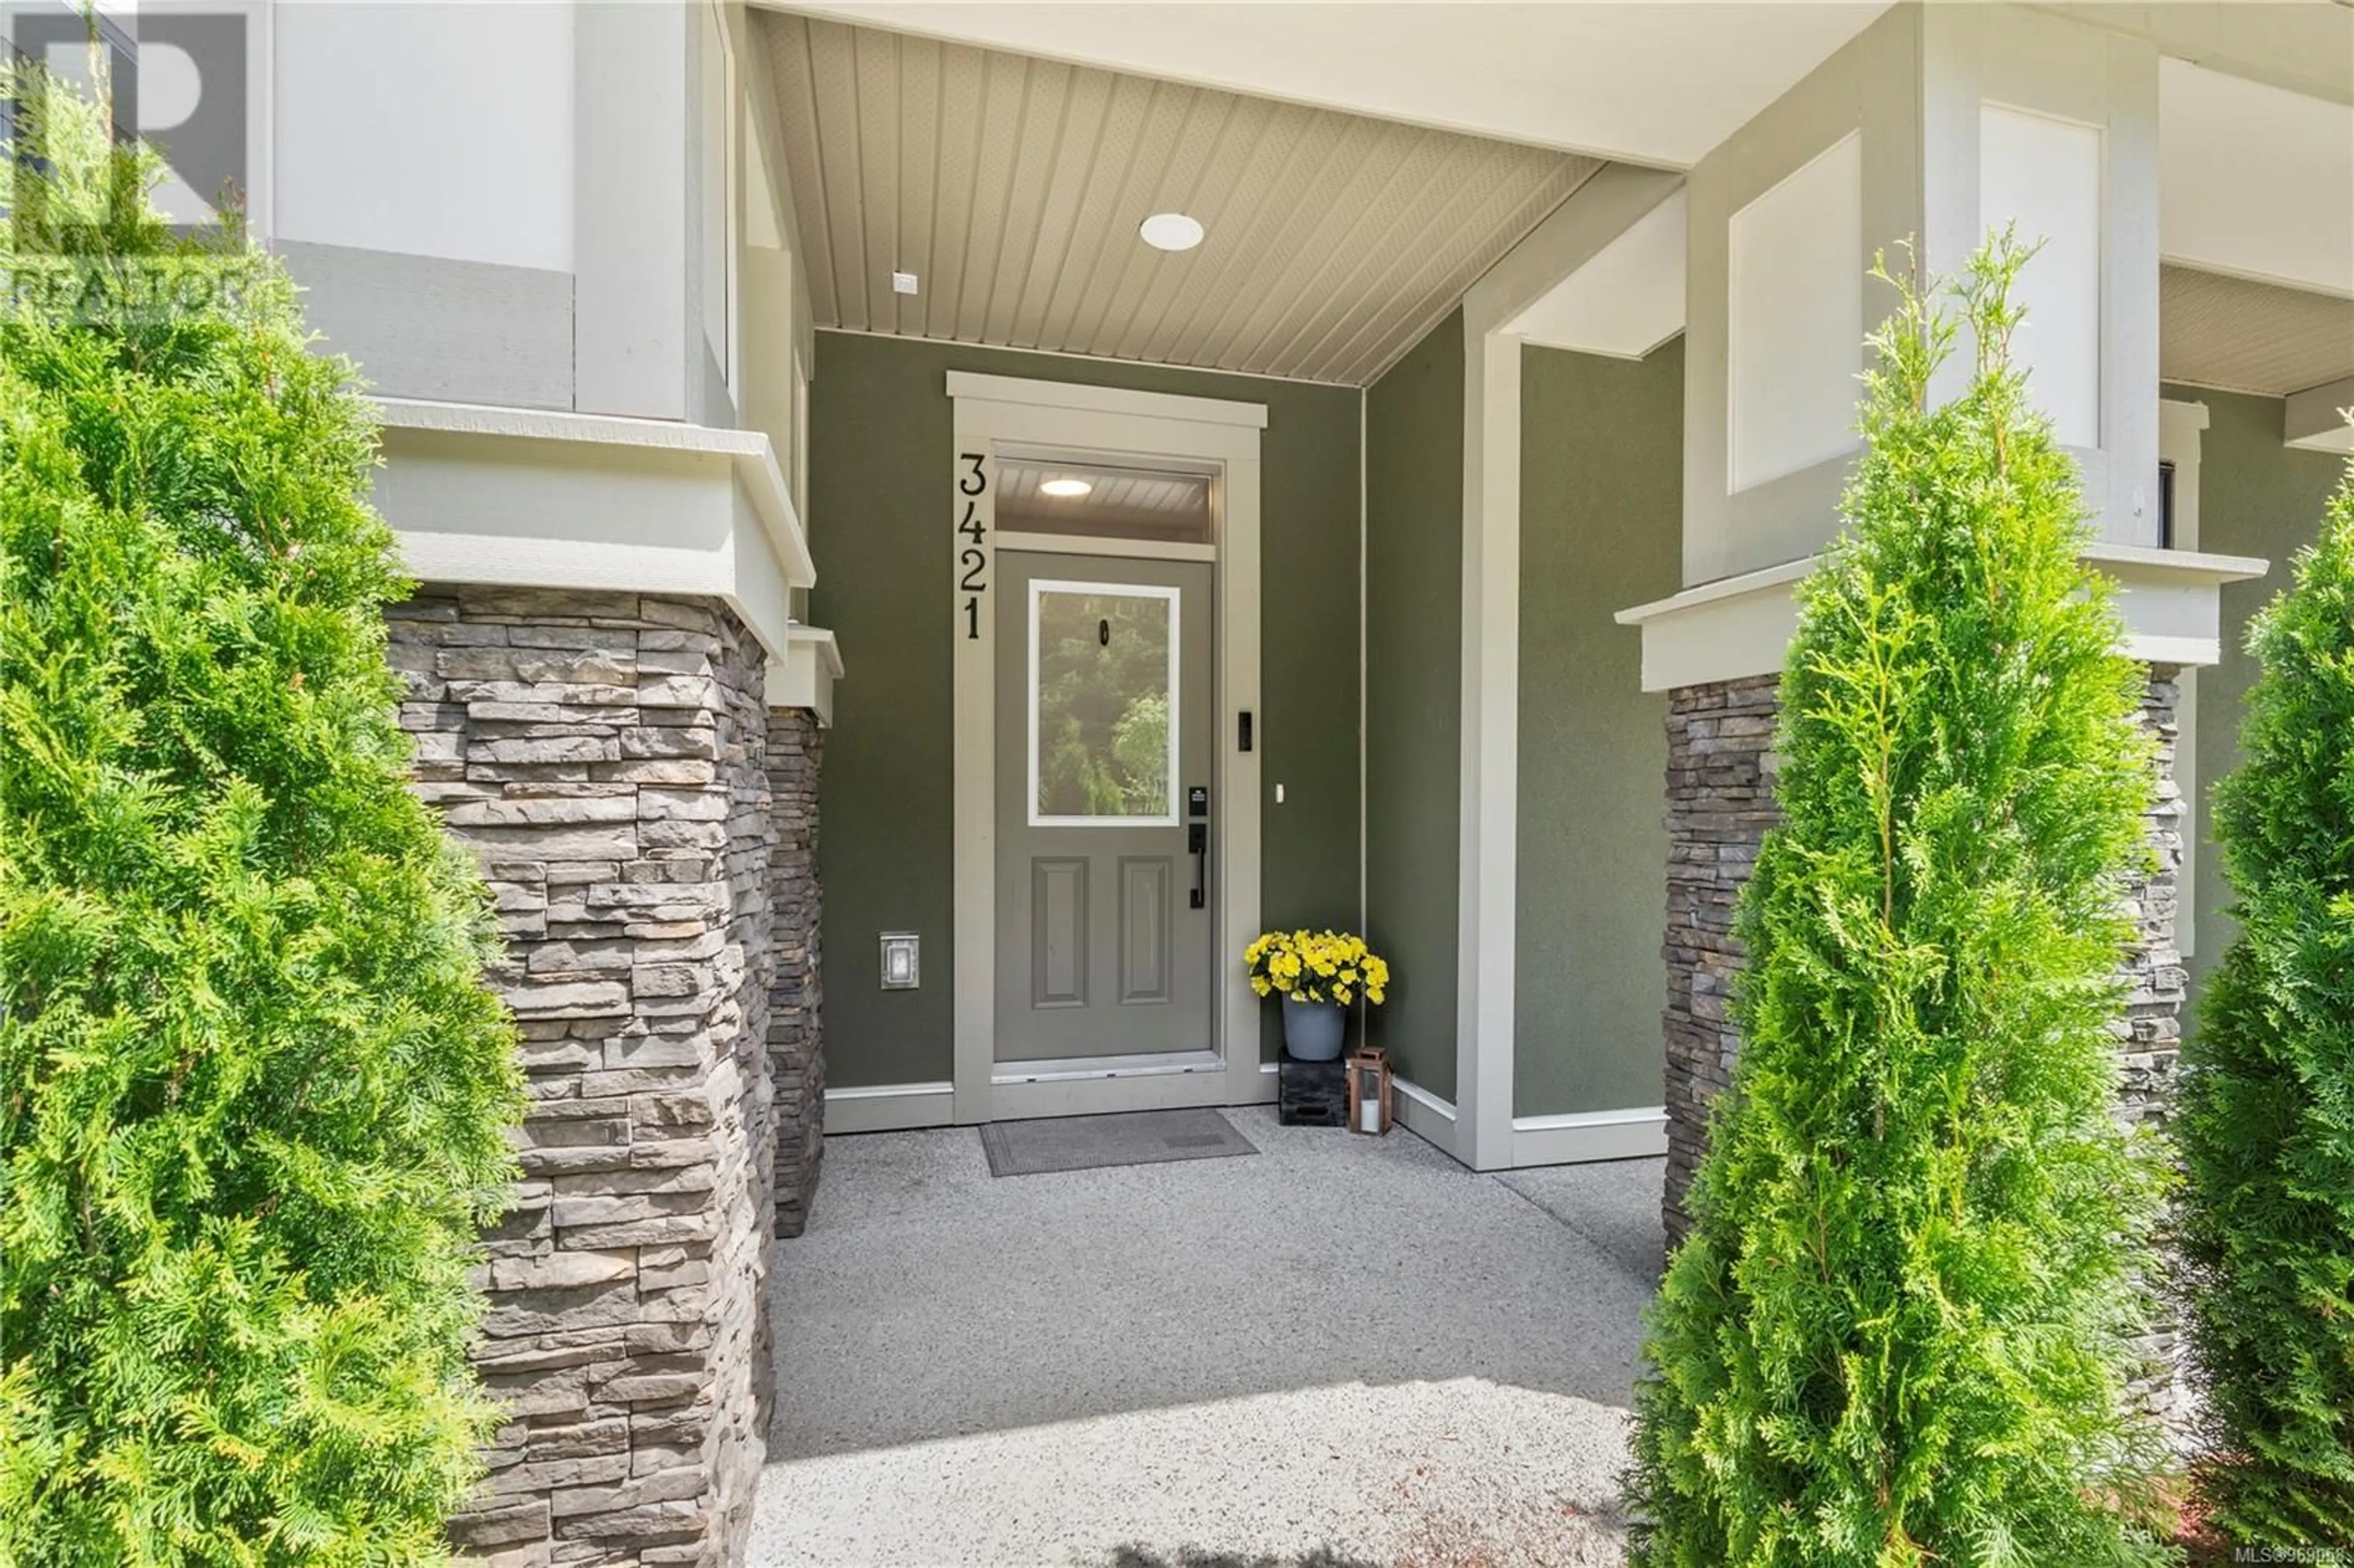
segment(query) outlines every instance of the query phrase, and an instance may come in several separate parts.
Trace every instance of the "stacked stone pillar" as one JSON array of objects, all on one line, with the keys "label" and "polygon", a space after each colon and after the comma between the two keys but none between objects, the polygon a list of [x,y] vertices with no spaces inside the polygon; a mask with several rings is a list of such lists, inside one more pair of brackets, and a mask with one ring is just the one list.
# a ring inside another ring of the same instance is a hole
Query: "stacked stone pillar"
[{"label": "stacked stone pillar", "polygon": [[776,831],[769,868],[776,959],[768,1014],[767,1037],[775,1128],[774,1181],[775,1234],[781,1239],[798,1236],[804,1227],[818,1183],[822,1149],[823,1060],[822,1052],[821,888],[817,872],[818,789],[823,731],[809,709],[772,710],[768,738],[768,765]]},{"label": "stacked stone pillar", "polygon": [[629,594],[429,586],[391,614],[391,655],[408,687],[401,717],[417,742],[417,788],[481,860],[495,895],[507,951],[491,978],[517,1019],[530,1103],[519,1146],[523,1174],[508,1214],[485,1240],[488,1309],[475,1362],[508,1417],[493,1440],[484,1489],[451,1528],[458,1549],[503,1568],[566,1564],[722,1564],[738,1559],[762,1460],[773,1383],[765,1303],[774,1218],[768,1021],[779,946],[812,954],[806,933],[773,941],[772,922],[815,921],[814,899],[771,906],[772,779],[795,768],[769,735],[763,652],[732,612],[714,600]]},{"label": "stacked stone pillar", "polygon": [[[1777,820],[1774,794],[1777,675],[1678,687],[1669,693],[1667,785],[1669,848],[1665,958],[1670,983],[1664,1022],[1669,1150],[1663,1216],[1671,1248],[1690,1229],[1681,1203],[1704,1150],[1709,1102],[1728,1085],[1740,1040],[1730,1013],[1731,991],[1744,956],[1733,930],[1735,906],[1767,830]],[[2183,800],[2175,779],[2179,671],[2149,667],[2140,720],[2157,744],[2156,787],[2147,821],[2156,869],[2127,889],[2139,934],[2121,960],[2128,990],[2117,1033],[2120,1065],[2117,1113],[2127,1123],[2164,1126],[2172,1100],[2187,978],[2176,940],[2177,882],[2183,854]],[[2173,1333],[2163,1326],[2144,1343],[2151,1369],[2138,1392],[2164,1415],[2179,1414]]]}]

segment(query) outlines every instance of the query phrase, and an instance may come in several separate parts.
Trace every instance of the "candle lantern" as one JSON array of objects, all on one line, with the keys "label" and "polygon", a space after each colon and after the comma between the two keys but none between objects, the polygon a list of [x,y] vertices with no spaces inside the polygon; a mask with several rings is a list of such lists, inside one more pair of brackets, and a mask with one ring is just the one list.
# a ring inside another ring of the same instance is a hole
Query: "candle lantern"
[{"label": "candle lantern", "polygon": [[1385,1135],[1392,1124],[1392,1075],[1386,1051],[1379,1047],[1362,1046],[1348,1055],[1346,1072],[1351,1128],[1358,1133]]}]

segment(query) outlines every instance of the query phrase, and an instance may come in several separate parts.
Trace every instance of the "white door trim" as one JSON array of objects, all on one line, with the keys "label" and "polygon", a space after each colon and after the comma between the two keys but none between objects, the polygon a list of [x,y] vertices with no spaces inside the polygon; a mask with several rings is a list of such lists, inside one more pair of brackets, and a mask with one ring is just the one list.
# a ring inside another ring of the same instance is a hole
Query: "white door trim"
[{"label": "white door trim", "polygon": [[[1188,1105],[1239,1104],[1272,1097],[1273,1081],[1259,1071],[1259,1011],[1238,955],[1259,927],[1262,817],[1260,736],[1247,754],[1237,749],[1238,715],[1260,715],[1260,432],[1267,420],[1265,405],[952,372],[945,379],[953,408],[948,542],[951,569],[954,847],[952,1011],[954,1120],[961,1125],[1010,1118]],[[997,550],[1008,546],[995,530],[995,452],[1000,444],[1215,464],[1220,473],[1214,575],[1217,630],[1213,761],[1213,1042],[1218,1065],[1173,1073],[1165,1065],[1056,1077],[1016,1075],[995,1063],[996,694]]]}]

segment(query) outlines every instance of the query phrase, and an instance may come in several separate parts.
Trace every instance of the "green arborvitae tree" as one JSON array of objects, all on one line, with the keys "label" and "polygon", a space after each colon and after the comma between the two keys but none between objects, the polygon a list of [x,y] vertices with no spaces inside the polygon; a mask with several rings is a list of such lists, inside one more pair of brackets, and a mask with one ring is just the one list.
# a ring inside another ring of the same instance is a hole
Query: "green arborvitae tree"
[{"label": "green arborvitae tree", "polygon": [[[2119,963],[2129,937],[2120,886],[2146,859],[2151,754],[2136,724],[2141,685],[2104,582],[2079,564],[2087,519],[2073,469],[2009,360],[2011,285],[2027,255],[2007,235],[1989,242],[1949,291],[1894,280],[1901,303],[1879,334],[1860,423],[1868,445],[1843,503],[1847,529],[1807,583],[1781,687],[1779,827],[1767,835],[1739,909],[1747,964],[1735,999],[1742,1049],[1689,1202],[1693,1223],[1653,1309],[1634,1442],[1635,1562],[1649,1568],[2084,1566],[2163,1561],[2147,1527],[2149,1430],[2122,1401],[2143,1234],[2157,1198],[2155,1172],[2112,1120]],[[1931,379],[1958,334],[1946,295],[1957,297],[1977,359],[1967,389],[1936,407]]]},{"label": "green arborvitae tree", "polygon": [[2298,558],[2293,584],[2253,623],[2248,641],[2263,670],[2248,698],[2241,766],[2217,789],[2214,810],[2241,933],[2206,984],[2199,1031],[2186,1047],[2179,1135],[2188,1174],[2179,1220],[2194,1367],[2203,1383],[2214,1459],[2201,1479],[2219,1522],[2246,1545],[2354,1546],[2354,468],[2329,503],[2317,543]]},{"label": "green arborvitae tree", "polygon": [[293,289],[274,265],[238,242],[196,249],[173,241],[149,207],[153,155],[115,145],[90,102],[27,76],[0,85],[19,107],[14,159],[0,152],[0,1565],[399,1563],[443,1557],[442,1521],[466,1497],[492,1411],[471,1375],[464,1346],[482,1308],[467,1277],[472,1239],[513,1175],[505,1131],[520,1111],[511,1026],[480,979],[492,936],[484,889],[408,791],[381,608],[405,592],[389,531],[366,504],[376,428],[345,365],[309,354]]}]

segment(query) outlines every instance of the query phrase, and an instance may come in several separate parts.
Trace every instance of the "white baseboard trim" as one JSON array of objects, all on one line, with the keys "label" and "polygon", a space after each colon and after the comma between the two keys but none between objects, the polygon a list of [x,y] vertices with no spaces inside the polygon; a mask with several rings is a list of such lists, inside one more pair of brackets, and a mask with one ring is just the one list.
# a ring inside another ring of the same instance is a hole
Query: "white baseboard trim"
[{"label": "white baseboard trim", "polygon": [[1457,1113],[1455,1105],[1402,1077],[1393,1077],[1393,1113],[1394,1120],[1451,1157],[1455,1152]]},{"label": "white baseboard trim", "polygon": [[954,1084],[943,1081],[827,1089],[824,1097],[823,1131],[828,1134],[850,1134],[948,1126],[954,1121]]},{"label": "white baseboard trim", "polygon": [[1662,1106],[1606,1111],[1517,1118],[1513,1118],[1510,1164],[1515,1168],[1660,1156],[1667,1151],[1666,1113]]}]

